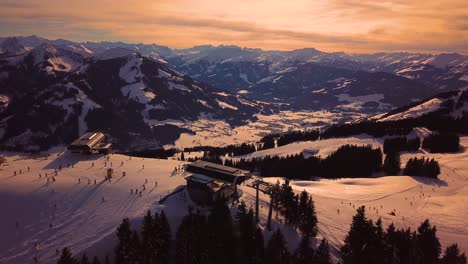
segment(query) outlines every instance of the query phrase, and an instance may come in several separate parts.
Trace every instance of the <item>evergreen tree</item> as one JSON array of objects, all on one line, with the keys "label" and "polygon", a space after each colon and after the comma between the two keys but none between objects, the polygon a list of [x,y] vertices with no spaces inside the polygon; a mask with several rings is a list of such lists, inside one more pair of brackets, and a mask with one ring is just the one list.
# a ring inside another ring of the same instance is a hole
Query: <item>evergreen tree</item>
[{"label": "evergreen tree", "polygon": [[157,244],[158,246],[156,258],[158,264],[165,264],[169,262],[169,255],[171,243],[171,231],[170,226],[164,211],[162,211],[159,217],[160,218],[156,217],[154,218],[158,220],[154,222],[158,227],[155,228],[156,232],[158,233],[157,238]]},{"label": "evergreen tree", "polygon": [[383,169],[386,175],[398,175],[400,171],[400,154],[397,152],[388,152],[386,155],[383,166]]},{"label": "evergreen tree", "polygon": [[315,210],[315,206],[311,196],[304,190],[299,196],[298,209],[298,219],[299,228],[303,235],[308,236],[315,237],[318,231],[317,226],[318,221]]},{"label": "evergreen tree", "polygon": [[290,256],[288,251],[287,244],[280,229],[277,229],[272,235],[270,239],[267,244],[265,251],[265,263],[272,264],[285,264],[290,263]]},{"label": "evergreen tree", "polygon": [[441,246],[439,240],[436,235],[436,226],[432,227],[429,222],[429,220],[425,220],[418,229],[418,233],[416,239],[417,244],[419,251],[420,262],[418,263],[425,264],[434,264],[438,263],[439,256],[441,252]]},{"label": "evergreen tree", "polygon": [[208,217],[208,244],[209,258],[211,263],[236,263],[236,255],[234,249],[236,244],[231,215],[225,199],[220,198],[215,200]]},{"label": "evergreen tree", "polygon": [[248,259],[248,262],[251,262],[253,257],[255,257],[255,233],[256,229],[255,224],[254,213],[252,209],[247,210],[244,200],[239,204],[236,217],[239,231],[240,235],[240,243],[242,251],[244,258]]},{"label": "evergreen tree", "polygon": [[66,246],[64,249],[63,247],[62,253],[59,259],[58,260],[57,264],[76,264],[78,263],[73,257],[70,251]]},{"label": "evergreen tree", "polygon": [[133,247],[132,242],[132,232],[129,220],[128,218],[124,218],[121,223],[117,229],[118,244],[115,249],[116,264],[126,264],[133,263],[132,254]]},{"label": "evergreen tree", "polygon": [[315,252],[314,259],[314,264],[331,264],[331,258],[329,250],[329,246],[328,242],[325,238],[323,239],[322,239]]},{"label": "evergreen tree", "polygon": [[293,260],[294,264],[309,264],[313,262],[314,260],[314,251],[312,247],[310,245],[310,240],[309,236],[305,235],[307,236],[303,236],[297,249],[293,257]]},{"label": "evergreen tree", "polygon": [[130,263],[141,263],[142,261],[142,256],[141,243],[140,239],[139,234],[137,231],[133,231],[131,236],[130,249],[129,255],[130,259]]},{"label": "evergreen tree", "polygon": [[375,231],[375,227],[372,221],[366,218],[365,214],[365,210],[364,206],[357,209],[357,214],[353,218],[351,226],[348,234],[345,239],[345,243],[341,249],[342,255],[342,259],[344,264],[368,264],[377,263],[375,253]]},{"label": "evergreen tree", "polygon": [[252,259],[251,257],[252,264],[263,264],[264,262],[264,257],[265,249],[264,242],[264,238],[262,230],[260,228],[256,228],[254,236],[254,253]]},{"label": "evergreen tree", "polygon": [[441,260],[441,264],[467,264],[467,258],[464,253],[461,254],[457,244],[452,244],[447,247]]},{"label": "evergreen tree", "polygon": [[205,216],[197,212],[195,215],[190,209],[189,214],[184,217],[176,233],[175,253],[175,262],[178,264],[203,264],[208,263],[208,249],[207,236],[208,228]]},{"label": "evergreen tree", "polygon": [[141,244],[142,256],[141,256],[143,264],[147,264],[154,263],[156,259],[155,255],[157,251],[157,246],[155,242],[155,234],[156,236],[154,220],[150,210],[149,209],[144,217],[141,230]]}]

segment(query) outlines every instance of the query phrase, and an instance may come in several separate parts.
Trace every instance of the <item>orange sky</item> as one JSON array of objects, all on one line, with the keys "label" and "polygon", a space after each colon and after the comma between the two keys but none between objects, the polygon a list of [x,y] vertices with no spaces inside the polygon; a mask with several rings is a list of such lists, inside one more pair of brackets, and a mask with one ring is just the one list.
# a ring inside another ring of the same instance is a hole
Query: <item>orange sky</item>
[{"label": "orange sky", "polygon": [[398,0],[394,1],[342,0],[315,1],[299,0],[282,1],[272,0],[228,0],[84,0],[80,1],[60,0],[0,0],[0,35],[6,36],[34,34],[49,38],[63,38],[81,41],[119,40],[129,42],[155,43],[172,47],[181,48],[204,44],[231,44],[248,47],[285,50],[308,47],[312,47],[325,51],[368,52],[385,51],[436,52],[453,52],[468,53],[468,1],[464,0]]}]

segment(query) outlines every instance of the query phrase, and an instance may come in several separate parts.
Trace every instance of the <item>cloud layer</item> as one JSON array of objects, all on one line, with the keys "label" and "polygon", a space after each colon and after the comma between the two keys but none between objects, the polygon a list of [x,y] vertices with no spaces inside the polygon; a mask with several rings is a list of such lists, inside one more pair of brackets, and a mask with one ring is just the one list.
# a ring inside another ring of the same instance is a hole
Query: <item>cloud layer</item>
[{"label": "cloud layer", "polygon": [[366,52],[391,51],[431,52],[453,52],[468,53],[468,2],[464,0],[425,0],[402,1],[334,0],[325,1],[311,0],[295,0],[291,1],[263,0],[252,1],[242,0],[111,0],[83,0],[79,1],[65,0],[24,0],[20,1],[0,0],[0,35],[29,35],[34,34],[52,38],[64,38],[82,41],[120,40],[130,42],[156,43],[179,48],[205,44],[232,44],[242,46],[284,50],[307,47],[313,47],[327,51]]}]

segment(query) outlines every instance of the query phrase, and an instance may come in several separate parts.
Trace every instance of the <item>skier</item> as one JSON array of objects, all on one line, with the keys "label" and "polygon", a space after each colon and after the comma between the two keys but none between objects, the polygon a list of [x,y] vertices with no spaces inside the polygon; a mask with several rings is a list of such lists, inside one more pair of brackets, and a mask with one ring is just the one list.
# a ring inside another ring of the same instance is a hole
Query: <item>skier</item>
[{"label": "skier", "polygon": [[92,166],[90,167],[94,167],[94,162],[92,162]]},{"label": "skier", "polygon": [[18,175],[17,174],[16,169],[14,172],[14,176]]},{"label": "skier", "polygon": [[39,173],[39,179],[41,179],[42,175],[41,177],[41,173]]},{"label": "skier", "polygon": [[133,189],[131,189],[131,194],[133,194]]},{"label": "skier", "polygon": [[121,166],[123,166],[123,161],[121,161]]},{"label": "skier", "polygon": [[105,200],[103,196],[102,198],[102,202],[106,201]]},{"label": "skier", "polygon": [[20,174],[22,174],[22,170],[20,168],[19,173]]},{"label": "skier", "polygon": [[30,167],[28,165],[28,173],[30,171]]},{"label": "skier", "polygon": [[126,172],[124,171],[123,170],[122,176],[125,177],[126,176]]},{"label": "skier", "polygon": [[94,185],[96,185],[96,178],[94,181]]},{"label": "skier", "polygon": [[147,177],[145,180],[145,183],[148,183]]},{"label": "skier", "polygon": [[79,183],[81,183],[81,179],[79,177],[78,182]]}]

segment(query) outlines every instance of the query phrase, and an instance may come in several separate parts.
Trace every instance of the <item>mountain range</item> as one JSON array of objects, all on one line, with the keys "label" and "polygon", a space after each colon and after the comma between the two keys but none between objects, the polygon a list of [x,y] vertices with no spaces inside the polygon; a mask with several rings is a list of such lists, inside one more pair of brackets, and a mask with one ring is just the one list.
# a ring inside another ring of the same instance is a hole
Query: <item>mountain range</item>
[{"label": "mountain range", "polygon": [[255,114],[272,114],[279,110],[313,110],[330,109],[378,114],[433,96],[438,93],[461,89],[468,86],[468,57],[460,54],[420,54],[402,53],[348,54],[341,52],[322,52],[312,48],[289,51],[269,51],[231,46],[198,46],[188,49],[176,49],[154,44],[131,44],[120,42],[75,42],[63,39],[51,40],[35,36],[0,38],[0,143],[4,148],[36,150],[68,142],[86,130],[98,130],[109,134],[118,148],[161,146],[175,141],[182,132],[192,133],[176,125],[177,122],[193,122],[200,118],[223,120],[234,127],[256,119]]}]

